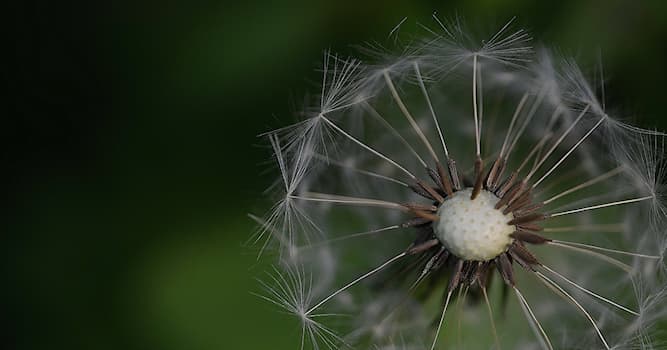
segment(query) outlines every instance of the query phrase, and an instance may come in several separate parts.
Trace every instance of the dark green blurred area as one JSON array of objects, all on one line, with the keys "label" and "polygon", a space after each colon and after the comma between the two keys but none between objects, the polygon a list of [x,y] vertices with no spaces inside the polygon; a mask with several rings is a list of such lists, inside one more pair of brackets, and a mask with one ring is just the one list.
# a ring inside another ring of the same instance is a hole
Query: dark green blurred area
[{"label": "dark green blurred area", "polygon": [[607,105],[623,107],[621,113],[642,126],[666,130],[664,88],[667,77],[667,3],[663,1],[434,1],[392,2],[376,1],[299,1],[232,3],[217,1],[179,1],[93,4],[85,3],[23,1],[8,12],[10,60],[4,71],[11,90],[4,134],[9,206],[4,247],[7,264],[3,297],[10,349],[295,349],[299,324],[250,293],[260,291],[254,280],[269,265],[256,261],[254,250],[243,246],[254,226],[245,214],[269,209],[261,192],[273,181],[268,150],[256,134],[292,122],[306,92],[317,92],[318,66],[324,49],[350,54],[356,51],[351,45],[376,40],[384,43],[390,30],[407,15],[402,35],[420,31],[415,22],[430,24],[433,10],[443,17],[462,16],[475,27],[492,29],[517,15],[517,25],[531,30],[535,37],[593,63],[601,50],[608,80]]}]

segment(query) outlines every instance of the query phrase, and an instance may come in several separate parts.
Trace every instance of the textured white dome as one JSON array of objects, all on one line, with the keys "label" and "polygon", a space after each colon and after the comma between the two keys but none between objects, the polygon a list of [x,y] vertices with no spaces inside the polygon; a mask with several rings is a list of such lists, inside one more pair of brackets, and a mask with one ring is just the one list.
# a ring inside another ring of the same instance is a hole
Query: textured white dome
[{"label": "textured white dome", "polygon": [[465,260],[484,261],[491,260],[506,250],[513,239],[509,235],[515,231],[515,227],[506,223],[513,219],[512,213],[503,216],[502,211],[494,208],[499,199],[492,193],[482,190],[475,200],[470,200],[472,189],[468,188],[457,192],[443,203],[438,210],[439,219],[434,227],[436,236],[448,250],[460,258]]}]

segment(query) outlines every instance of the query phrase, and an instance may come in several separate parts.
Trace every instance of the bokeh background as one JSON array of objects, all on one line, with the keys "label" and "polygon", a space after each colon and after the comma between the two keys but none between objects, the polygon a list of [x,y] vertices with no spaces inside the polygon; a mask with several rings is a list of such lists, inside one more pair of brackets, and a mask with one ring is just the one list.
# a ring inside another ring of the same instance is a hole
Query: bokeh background
[{"label": "bokeh background", "polygon": [[4,44],[10,63],[2,68],[10,90],[2,129],[9,204],[5,213],[4,256],[7,267],[3,280],[2,296],[7,342],[13,349],[294,349],[299,323],[251,294],[260,291],[254,279],[269,267],[244,243],[255,226],[245,214],[268,209],[261,192],[275,179],[266,145],[256,134],[292,122],[306,92],[316,92],[323,49],[354,55],[355,45],[370,41],[386,42],[390,30],[406,16],[401,35],[419,32],[417,22],[430,24],[433,11],[444,17],[461,16],[474,26],[491,30],[517,15],[517,25],[531,30],[535,37],[593,64],[601,51],[606,74],[608,103],[641,126],[667,130],[665,95],[667,80],[667,2],[659,0],[479,1],[257,1],[239,2],[215,1],[57,2],[33,0],[13,3],[7,13],[8,39]]}]

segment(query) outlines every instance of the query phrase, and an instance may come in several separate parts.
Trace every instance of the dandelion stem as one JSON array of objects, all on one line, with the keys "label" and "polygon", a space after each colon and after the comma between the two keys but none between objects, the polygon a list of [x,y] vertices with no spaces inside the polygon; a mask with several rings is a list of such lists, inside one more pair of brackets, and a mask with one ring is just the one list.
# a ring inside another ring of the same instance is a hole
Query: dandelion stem
[{"label": "dandelion stem", "polygon": [[368,103],[365,103],[361,106],[369,111],[371,115],[377,119],[383,126],[389,130],[389,132],[395,136],[415,157],[422,165],[423,167],[427,167],[427,165],[423,158],[419,155],[415,149],[405,139],[379,112]]},{"label": "dandelion stem", "polygon": [[401,228],[401,225],[392,225],[387,227],[356,233],[347,235],[328,240],[322,242],[318,242],[314,244],[302,247],[300,249],[310,249],[330,244],[355,238],[369,236],[374,234],[393,230]]},{"label": "dandelion stem", "polygon": [[606,173],[585,182],[573,187],[558,194],[542,202],[546,205],[553,201],[567,195],[595,184],[601,181],[603,181],[622,172],[624,168],[623,166],[620,166]]},{"label": "dandelion stem", "polygon": [[320,154],[313,154],[313,157],[327,163],[356,172],[361,174],[380,179],[395,183],[405,187],[410,187],[407,183],[391,177],[366,170],[360,169],[355,167],[336,160],[332,160],[325,156]]},{"label": "dandelion stem", "polygon": [[416,179],[416,176],[400,165],[383,154],[367,145],[343,130],[323,115],[320,115],[322,119],[333,128],[349,139],[368,151],[388,162],[402,171],[412,179]]},{"label": "dandelion stem", "polygon": [[527,176],[525,180],[529,180],[535,173],[543,164],[553,152],[562,142],[569,134],[575,127],[584,116],[590,107],[588,104],[586,107],[579,115],[575,120],[563,133],[547,152],[540,160],[538,163]]},{"label": "dandelion stem", "polygon": [[539,321],[537,319],[525,298],[519,290],[514,286],[512,286],[518,298],[523,312],[528,319],[531,328],[538,337],[543,348],[545,348],[549,350],[553,350],[553,347],[549,338]]},{"label": "dandelion stem", "polygon": [[473,108],[474,116],[475,132],[476,154],[477,157],[480,157],[481,152],[480,147],[480,138],[481,134],[480,125],[480,119],[478,115],[477,90],[477,79],[478,61],[478,57],[476,53],[473,57],[473,73],[472,90]]},{"label": "dandelion stem", "polygon": [[317,202],[357,205],[379,207],[393,209],[405,210],[405,206],[397,203],[386,201],[366,198],[343,196],[312,192],[306,192],[306,196],[291,195],[289,198],[308,201]]},{"label": "dandelion stem", "polygon": [[545,265],[540,266],[545,269],[551,273],[557,276],[576,288],[596,298],[616,307],[631,314],[636,316],[640,316],[639,313],[617,303],[598,294],[593,292],[588,289],[583,287],[569,279],[563,275]]},{"label": "dandelion stem", "polygon": [[[528,162],[535,154],[543,149],[545,143],[551,138],[552,134],[548,131],[542,138],[526,157],[519,167],[516,171],[518,173],[522,172],[521,171],[525,166]],[[534,169],[536,165],[533,165],[532,169]],[[536,158],[536,160],[539,156],[539,154]]]},{"label": "dandelion stem", "polygon": [[568,152],[558,160],[558,162],[551,167],[532,187],[535,188],[543,181],[564,161],[568,158],[570,154],[594,132],[601,124],[605,121],[606,117],[602,117],[574,146],[570,148]]},{"label": "dandelion stem", "polygon": [[420,87],[428,106],[435,124],[444,152],[446,158],[449,159],[449,154],[444,137],[442,132],[435,112],[429,96],[423,80],[419,66],[417,62],[415,62],[414,67]]},{"label": "dandelion stem", "polygon": [[388,260],[379,266],[350,282],[325,298],[305,312],[305,315],[308,315],[340,293],[360,282],[372,275],[383,269],[389,265],[402,257],[406,256],[407,252],[403,252]]},{"label": "dandelion stem", "polygon": [[618,223],[616,224],[611,224],[589,225],[567,226],[560,227],[544,228],[543,231],[546,232],[550,232],[554,233],[575,231],[580,232],[584,231],[593,232],[623,232],[623,224]]},{"label": "dandelion stem", "polygon": [[[408,290],[408,292],[412,292],[417,288],[427,275],[428,275],[433,271],[433,267],[437,260],[441,259],[445,253],[446,250],[444,246],[441,246],[439,252],[434,255],[428,260],[418,278],[413,283]],[[444,258],[446,259],[447,254]]]},{"label": "dandelion stem", "polygon": [[585,248],[597,250],[612,253],[631,256],[636,257],[651,259],[660,259],[660,256],[649,255],[618,250],[600,247],[593,245],[585,244],[581,243],[564,241],[560,240],[552,240],[551,243],[553,244],[557,243],[558,244],[575,246]]},{"label": "dandelion stem", "polygon": [[[528,93],[525,93],[522,97],[517,106],[514,113],[507,131],[505,137],[499,156],[502,159],[505,154],[506,149],[511,133],[512,132],[517,119],[521,112],[526,101],[528,97]],[[503,159],[507,160],[507,156]]]},{"label": "dandelion stem", "polygon": [[402,113],[408,120],[414,130],[419,137],[427,148],[433,159],[437,161],[438,158],[430,143],[414,119],[410,113],[402,100],[399,95],[387,71],[384,72],[384,77],[394,99],[398,105]]},{"label": "dandelion stem", "polygon": [[457,344],[458,344],[457,348],[463,348],[462,341],[462,330],[463,310],[463,306],[465,302],[469,288],[470,287],[466,286],[459,289],[455,307],[456,307],[457,329]]},{"label": "dandelion stem", "polygon": [[618,267],[622,269],[628,273],[632,273],[632,268],[628,265],[616,259],[589,249],[586,249],[575,246],[570,245],[552,241],[550,241],[545,243],[553,246],[560,247],[587,254],[600,259]]},{"label": "dandelion stem", "polygon": [[532,120],[544,98],[546,93],[545,89],[542,89],[532,105],[520,128],[516,134],[507,152],[505,159],[508,159],[509,156],[528,126]]},{"label": "dandelion stem", "polygon": [[480,143],[481,141],[481,137],[483,128],[484,118],[484,101],[482,73],[482,66],[478,64],[478,71],[477,78],[478,84],[477,88],[478,94],[479,121],[480,137]]},{"label": "dandelion stem", "polygon": [[481,287],[488,313],[490,322],[491,324],[491,328],[497,350],[501,350],[500,342],[498,336],[494,318],[486,287]]},{"label": "dandelion stem", "polygon": [[442,326],[443,325],[446,312],[453,290],[450,290],[447,294],[444,307],[443,308],[435,335],[433,342],[431,346],[430,350],[434,350],[435,349]]},{"label": "dandelion stem", "polygon": [[639,202],[653,198],[653,196],[647,196],[643,197],[624,200],[607,203],[576,209],[554,213],[548,215],[548,217],[556,217],[566,215],[573,214],[586,211],[599,209],[609,207]]},{"label": "dandelion stem", "polygon": [[579,302],[556,283],[552,280],[537,270],[535,273],[544,284],[549,286],[553,291],[555,287],[560,294],[571,301],[586,317],[590,322],[594,328],[599,338],[602,342],[607,350],[611,349],[598,326],[595,321],[588,312]]}]

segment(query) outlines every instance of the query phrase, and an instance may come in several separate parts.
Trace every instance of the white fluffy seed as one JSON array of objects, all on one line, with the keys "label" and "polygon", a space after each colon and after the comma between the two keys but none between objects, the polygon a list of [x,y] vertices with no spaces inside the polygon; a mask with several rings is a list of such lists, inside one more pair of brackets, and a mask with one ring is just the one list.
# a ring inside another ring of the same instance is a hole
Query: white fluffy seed
[{"label": "white fluffy seed", "polygon": [[486,261],[494,258],[506,250],[508,246],[512,241],[510,234],[514,232],[514,227],[506,223],[513,219],[513,214],[503,215],[502,211],[494,208],[499,199],[492,193],[482,190],[474,200],[470,200],[472,189],[468,188],[457,192],[443,203],[438,210],[439,219],[434,229],[437,237],[447,249],[461,259],[477,261]]}]

